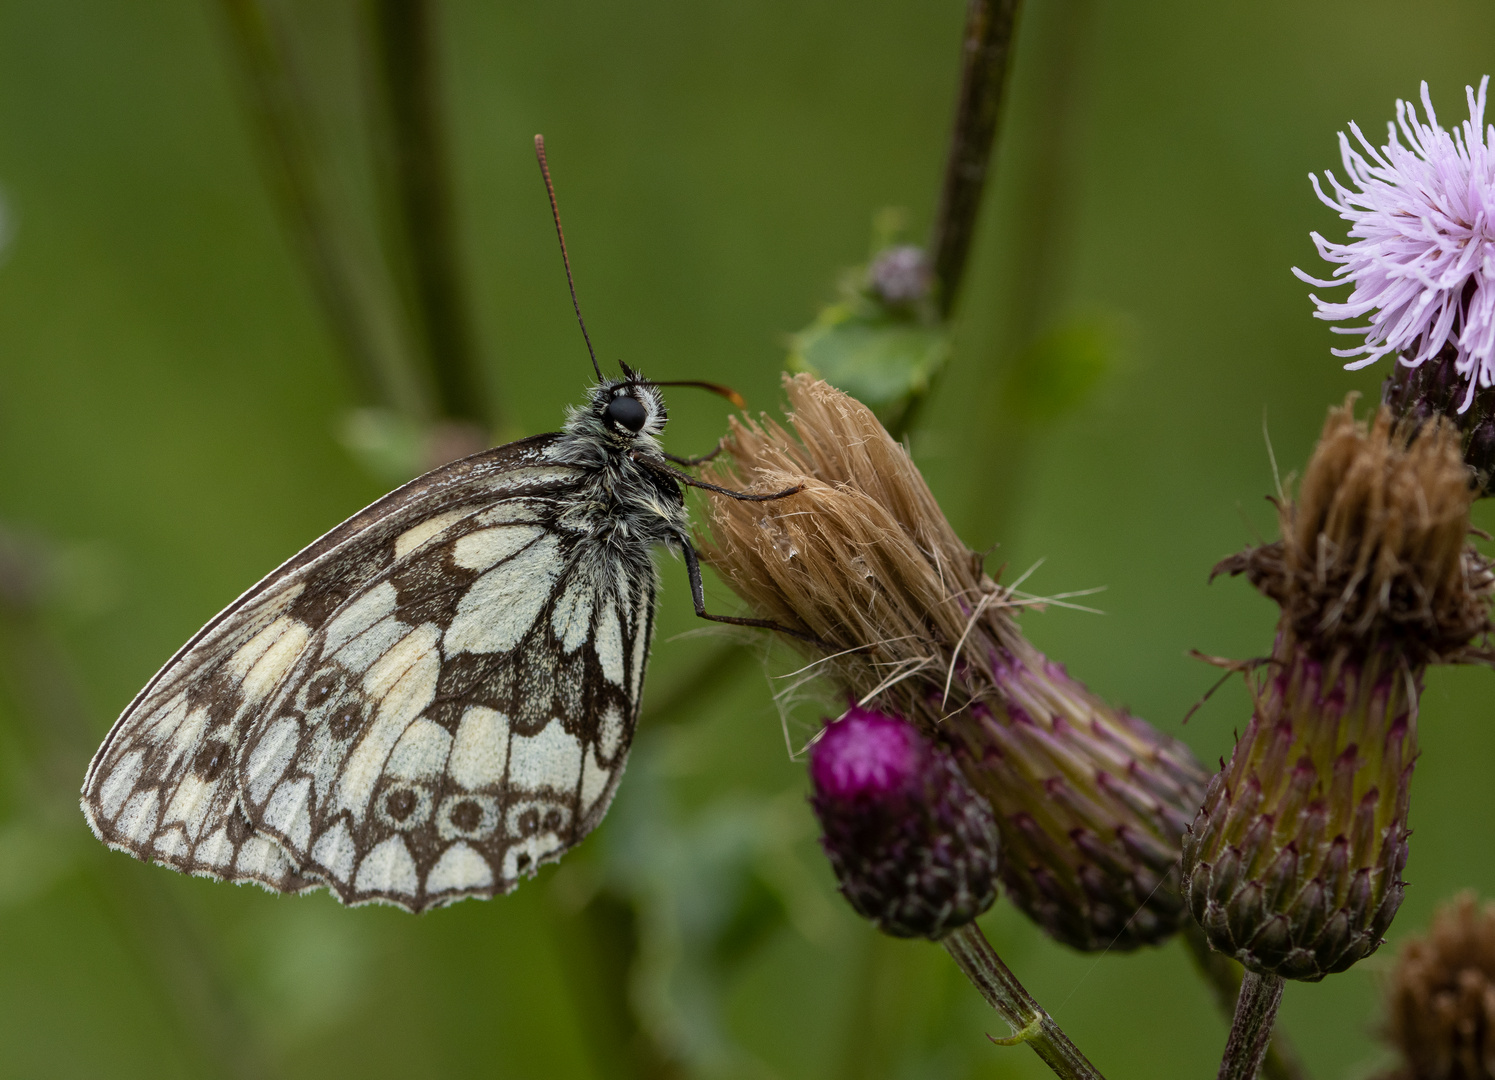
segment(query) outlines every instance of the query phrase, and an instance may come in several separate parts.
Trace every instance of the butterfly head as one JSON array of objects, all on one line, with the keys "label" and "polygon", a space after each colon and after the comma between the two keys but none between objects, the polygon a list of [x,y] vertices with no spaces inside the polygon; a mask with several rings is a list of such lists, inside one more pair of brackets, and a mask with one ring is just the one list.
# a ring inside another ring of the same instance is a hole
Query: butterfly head
[{"label": "butterfly head", "polygon": [[573,423],[579,420],[594,432],[620,448],[652,440],[662,434],[668,415],[663,396],[658,387],[624,365],[624,379],[603,379],[593,390],[589,407],[585,412],[573,417]]}]

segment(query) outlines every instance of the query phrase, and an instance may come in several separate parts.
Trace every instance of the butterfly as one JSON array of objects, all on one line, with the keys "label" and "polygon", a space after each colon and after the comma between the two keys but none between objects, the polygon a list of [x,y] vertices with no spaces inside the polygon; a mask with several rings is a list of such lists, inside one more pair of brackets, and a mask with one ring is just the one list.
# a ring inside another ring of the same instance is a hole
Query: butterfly
[{"label": "butterfly", "polygon": [[[649,381],[624,364],[622,379],[605,378],[592,353],[597,382],[584,406],[571,408],[562,431],[519,440],[440,467],[374,502],[274,570],[198,631],[125,709],[90,764],[82,792],[82,810],[96,835],[111,847],[183,872],[294,893],[327,887],[344,903],[386,902],[414,911],[504,892],[581,841],[602,819],[618,787],[638,717],[659,588],[651,550],[662,545],[684,556],[696,614],[717,621],[796,632],[768,621],[708,615],[681,484],[753,501],[785,497],[798,489],[753,496],[705,484],[671,465],[700,463],[664,453],[658,441],[668,417],[660,385]],[[576,298],[542,141],[537,146],[575,305]]]}]

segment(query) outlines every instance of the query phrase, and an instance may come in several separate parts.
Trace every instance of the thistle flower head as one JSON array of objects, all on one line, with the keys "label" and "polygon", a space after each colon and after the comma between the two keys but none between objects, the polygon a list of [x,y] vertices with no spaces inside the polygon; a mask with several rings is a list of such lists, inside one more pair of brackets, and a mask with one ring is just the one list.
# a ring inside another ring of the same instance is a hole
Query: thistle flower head
[{"label": "thistle flower head", "polygon": [[1418,699],[1425,667],[1466,657],[1470,640],[1487,628],[1489,598],[1495,585],[1488,563],[1467,544],[1472,493],[1455,434],[1443,423],[1398,428],[1383,408],[1369,425],[1353,420],[1352,398],[1343,408],[1332,410],[1296,498],[1279,502],[1282,540],[1227,559],[1216,570],[1243,574],[1282,607],[1275,647],[1253,690],[1254,712],[1227,765],[1213,780],[1182,849],[1187,901],[1213,947],[1260,973],[1312,981],[1345,969],[1377,949],[1401,903],[1408,852],[1410,785],[1416,755]]},{"label": "thistle flower head", "polygon": [[1387,1080],[1495,1080],[1495,904],[1477,905],[1472,892],[1465,892],[1440,908],[1427,935],[1410,939],[1400,948],[1387,991],[1386,1033],[1405,1063]]},{"label": "thistle flower head", "polygon": [[1294,267],[1297,277],[1318,287],[1354,286],[1347,300],[1335,303],[1313,297],[1317,317],[1332,322],[1367,318],[1367,326],[1336,327],[1336,332],[1364,337],[1361,345],[1333,352],[1352,361],[1346,367],[1360,369],[1388,354],[1399,354],[1403,365],[1419,366],[1450,345],[1455,349],[1454,367],[1464,382],[1461,410],[1467,409],[1477,389],[1495,383],[1495,127],[1484,126],[1487,76],[1476,91],[1465,87],[1470,117],[1451,132],[1439,125],[1424,81],[1421,90],[1423,119],[1414,104],[1398,100],[1396,122],[1388,125],[1388,141],[1377,150],[1354,123],[1349,126],[1357,145],[1340,132],[1340,148],[1348,187],[1331,172],[1324,173],[1333,194],[1326,194],[1316,176],[1309,177],[1320,199],[1350,224],[1348,241],[1336,244],[1313,232],[1312,237],[1321,258],[1338,265],[1330,280],[1317,280]]},{"label": "thistle flower head", "polygon": [[1421,428],[1395,425],[1387,409],[1378,410],[1370,423],[1354,420],[1352,394],[1343,407],[1331,410],[1296,497],[1278,502],[1281,541],[1251,549],[1220,562],[1215,573],[1241,574],[1282,607],[1285,625],[1302,645],[1325,656],[1345,648],[1364,651],[1377,642],[1396,642],[1421,663],[1453,655],[1486,629],[1495,581],[1489,562],[1467,543],[1473,494],[1455,433],[1442,422]]},{"label": "thistle flower head", "polygon": [[811,801],[822,826],[822,844],[848,900],[856,910],[893,936],[938,938],[977,917],[995,901],[1000,839],[989,805],[969,785],[949,752],[931,743],[911,725],[891,715],[854,707],[846,716],[828,726],[810,750]]},{"label": "thistle flower head", "polygon": [[984,574],[980,560],[959,541],[911,459],[866,407],[824,383],[803,375],[786,380],[795,437],[773,421],[734,422],[713,481],[755,491],[801,485],[794,499],[760,503],[721,500],[712,504],[712,543],[701,542],[708,560],[758,613],[845,647],[837,655],[816,657],[820,669],[856,701],[874,702],[956,749],[964,774],[995,810],[1004,850],[1002,875],[1010,897],[1057,939],[1082,949],[1129,948],[1166,939],[1185,916],[1176,881],[1180,837],[1202,796],[1206,776],[1185,747],[1103,701],[1026,641],[1013,616],[1024,600]]}]

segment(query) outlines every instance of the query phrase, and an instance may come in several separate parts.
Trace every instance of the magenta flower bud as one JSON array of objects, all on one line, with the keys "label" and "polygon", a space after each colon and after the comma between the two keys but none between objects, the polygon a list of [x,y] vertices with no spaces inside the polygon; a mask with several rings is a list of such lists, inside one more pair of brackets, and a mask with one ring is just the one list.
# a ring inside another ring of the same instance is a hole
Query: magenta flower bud
[{"label": "magenta flower bud", "polygon": [[828,725],[810,752],[811,801],[822,828],[822,844],[847,899],[857,911],[891,936],[937,938],[977,917],[994,903],[999,865],[999,834],[989,805],[967,783],[952,754],[929,741],[911,724],[881,712],[854,707],[845,717]]}]

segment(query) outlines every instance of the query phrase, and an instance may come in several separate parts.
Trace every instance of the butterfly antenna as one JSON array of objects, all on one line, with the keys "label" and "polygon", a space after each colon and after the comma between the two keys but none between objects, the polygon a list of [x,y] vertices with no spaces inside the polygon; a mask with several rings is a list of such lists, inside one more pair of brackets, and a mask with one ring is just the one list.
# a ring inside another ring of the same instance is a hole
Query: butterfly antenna
[{"label": "butterfly antenna", "polygon": [[559,213],[557,199],[548,167],[543,136],[538,133],[535,137],[535,150],[542,173],[553,214],[569,289],[580,328],[599,382],[604,380],[579,306]]}]

